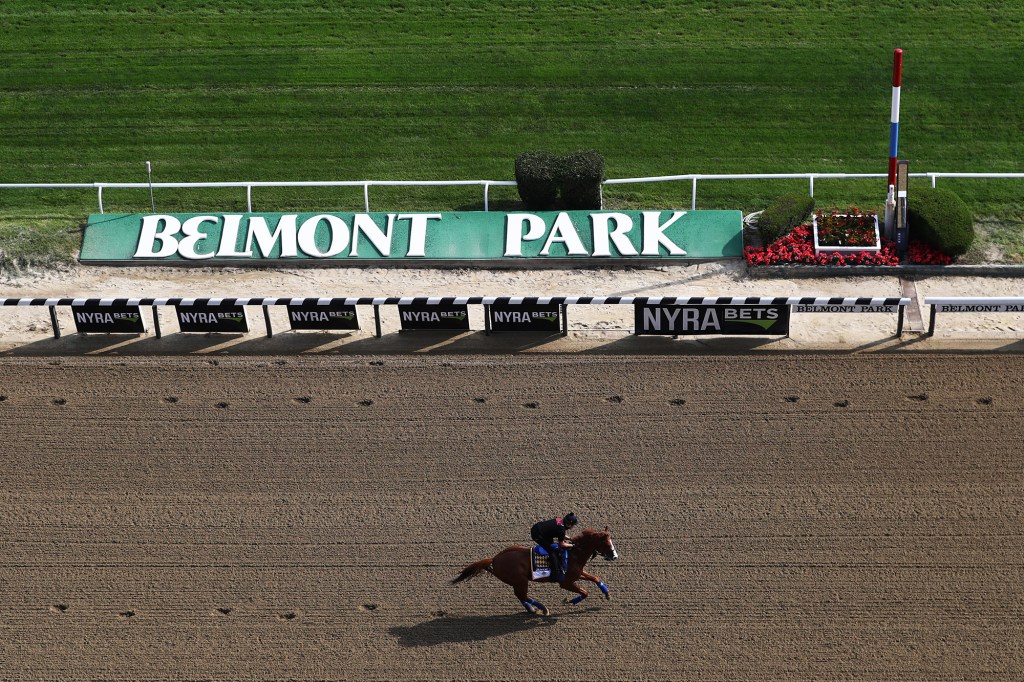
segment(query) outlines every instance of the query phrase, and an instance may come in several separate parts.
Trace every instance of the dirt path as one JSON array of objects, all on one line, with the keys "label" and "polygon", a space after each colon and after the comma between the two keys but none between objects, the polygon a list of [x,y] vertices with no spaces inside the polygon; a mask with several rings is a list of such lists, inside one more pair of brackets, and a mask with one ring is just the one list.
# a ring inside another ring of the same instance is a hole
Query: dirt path
[{"label": "dirt path", "polygon": [[[1024,357],[1017,355],[754,355],[677,357],[552,355],[523,357],[0,358],[0,679],[346,679],[1019,679],[1024,672],[1024,537],[1022,531]],[[622,560],[591,564],[612,588],[612,600],[565,607],[559,589],[541,585],[532,592],[554,611],[550,618],[525,616],[509,590],[488,575],[453,588],[446,583],[462,566],[527,538],[532,520],[574,509],[587,525],[610,526]]]}]

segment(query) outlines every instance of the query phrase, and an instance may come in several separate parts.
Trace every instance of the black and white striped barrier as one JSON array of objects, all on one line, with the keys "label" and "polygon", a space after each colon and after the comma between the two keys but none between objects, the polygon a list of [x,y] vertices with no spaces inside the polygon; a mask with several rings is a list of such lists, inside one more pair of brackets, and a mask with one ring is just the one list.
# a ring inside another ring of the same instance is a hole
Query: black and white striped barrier
[{"label": "black and white striped barrier", "polygon": [[[277,306],[335,308],[373,305],[375,318],[375,336],[381,337],[380,306],[402,306],[407,308],[482,305],[488,310],[486,331],[491,332],[491,311],[496,308],[558,306],[561,312],[559,328],[563,336],[567,331],[566,307],[570,305],[697,306],[787,306],[794,313],[897,313],[898,317],[896,336],[902,335],[905,308],[910,302],[910,298],[888,297],[709,297],[643,296],[561,296],[539,297],[481,296],[457,296],[453,297],[296,297],[150,298],[0,298],[0,307],[17,306],[45,306],[49,308],[54,337],[59,339],[61,334],[56,312],[58,306],[78,308],[79,316],[88,324],[88,315],[126,311],[124,315],[136,315],[141,306],[152,306],[156,337],[161,337],[158,310],[162,305],[198,309],[239,309],[249,306],[263,306],[268,337],[273,335],[268,306]],[[145,331],[137,326],[130,333],[140,333]],[[80,320],[76,317],[79,330],[83,331]],[[238,329],[233,331],[247,331],[247,327]],[[457,327],[437,327],[453,329]]]},{"label": "black and white striped barrier", "polygon": [[987,298],[983,297],[925,297],[924,303],[931,306],[928,336],[934,336],[936,313],[1019,312],[1024,312],[1024,297]]}]

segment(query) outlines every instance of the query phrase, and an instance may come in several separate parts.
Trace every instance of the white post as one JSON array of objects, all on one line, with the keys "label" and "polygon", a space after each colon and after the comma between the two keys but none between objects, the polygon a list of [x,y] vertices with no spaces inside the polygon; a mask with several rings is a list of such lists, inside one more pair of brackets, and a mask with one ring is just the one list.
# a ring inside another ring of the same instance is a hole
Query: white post
[{"label": "white post", "polygon": [[150,161],[146,161],[146,168],[148,179],[150,196],[151,200],[151,208],[153,213],[155,213],[155,203],[154,199],[151,172],[151,165]]},{"label": "white post", "polygon": [[884,236],[891,241],[894,237],[896,201],[895,200],[895,189],[894,185],[889,185],[888,195],[885,203],[884,222]]},{"label": "white post", "polygon": [[697,177],[695,174],[692,179],[692,193],[691,210],[696,210],[697,183]]},{"label": "white post", "polygon": [[252,198],[251,200],[252,186],[248,184],[246,188],[247,190],[247,212],[252,213]]},{"label": "white post", "polygon": [[98,198],[99,210],[100,214],[104,214],[103,201],[103,186],[98,184]]},{"label": "white post", "polygon": [[485,182],[484,185],[484,210],[485,212],[489,211],[489,200],[488,196],[489,192],[489,183]]},{"label": "white post", "polygon": [[936,182],[937,174],[932,173],[934,174],[931,174],[931,187],[934,188],[936,187]]},{"label": "white post", "polygon": [[364,203],[365,211],[368,212],[370,211],[369,202],[369,183],[364,183]]},{"label": "white post", "polygon": [[812,197],[813,199],[814,193],[814,176],[810,174],[809,179],[809,185],[810,197]]}]

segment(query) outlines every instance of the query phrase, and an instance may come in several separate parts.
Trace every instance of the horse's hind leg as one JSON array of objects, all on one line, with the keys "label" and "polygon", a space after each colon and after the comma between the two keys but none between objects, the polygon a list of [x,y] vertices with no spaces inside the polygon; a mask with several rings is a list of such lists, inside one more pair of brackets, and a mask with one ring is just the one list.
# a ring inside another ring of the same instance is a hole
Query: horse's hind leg
[{"label": "horse's hind leg", "polygon": [[543,604],[536,600],[528,597],[528,582],[524,582],[514,586],[514,591],[516,596],[521,602],[527,611],[532,614],[545,616],[549,613],[547,609]]}]

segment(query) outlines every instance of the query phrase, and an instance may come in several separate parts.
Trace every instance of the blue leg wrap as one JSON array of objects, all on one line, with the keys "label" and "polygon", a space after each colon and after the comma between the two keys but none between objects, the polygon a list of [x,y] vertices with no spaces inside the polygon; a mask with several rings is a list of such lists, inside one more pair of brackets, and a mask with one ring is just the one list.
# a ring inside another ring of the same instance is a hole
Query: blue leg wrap
[{"label": "blue leg wrap", "polygon": [[601,591],[602,591],[604,595],[608,596],[609,594],[609,588],[602,582],[598,582],[598,586]]},{"label": "blue leg wrap", "polygon": [[575,605],[579,603],[583,600],[585,599],[585,595],[579,595],[577,596],[571,600],[571,604]]}]

